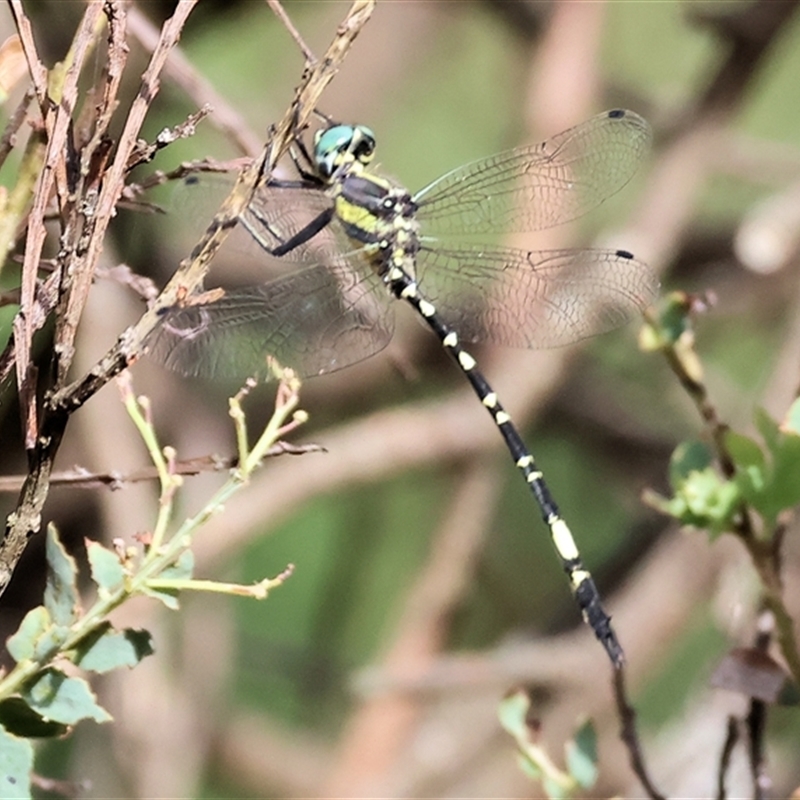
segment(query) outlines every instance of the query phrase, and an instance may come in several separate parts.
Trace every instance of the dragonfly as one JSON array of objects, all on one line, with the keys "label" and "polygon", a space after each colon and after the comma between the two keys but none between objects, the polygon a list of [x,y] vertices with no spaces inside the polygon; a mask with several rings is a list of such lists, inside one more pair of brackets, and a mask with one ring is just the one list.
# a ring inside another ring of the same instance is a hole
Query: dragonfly
[{"label": "dragonfly", "polygon": [[525,250],[492,243],[502,234],[545,230],[580,218],[622,189],[632,178],[651,142],[651,129],[641,115],[614,108],[538,144],[526,145],[457,167],[415,193],[370,169],[376,150],[376,135],[366,126],[330,122],[316,133],[311,153],[298,137],[298,180],[268,180],[259,188],[239,221],[268,261],[291,264],[292,270],[260,284],[228,291],[212,300],[169,308],[148,342],[149,356],[183,375],[213,378],[265,375],[268,356],[306,377],[334,372],[378,353],[390,342],[394,331],[393,298],[410,304],[450,354],[493,419],[517,467],[534,496],[582,614],[616,667],[624,662],[624,654],[590,572],[530,450],[465,344],[487,343],[526,348],[557,347],[619,327],[641,313],[657,294],[658,282],[652,269],[624,249]]}]

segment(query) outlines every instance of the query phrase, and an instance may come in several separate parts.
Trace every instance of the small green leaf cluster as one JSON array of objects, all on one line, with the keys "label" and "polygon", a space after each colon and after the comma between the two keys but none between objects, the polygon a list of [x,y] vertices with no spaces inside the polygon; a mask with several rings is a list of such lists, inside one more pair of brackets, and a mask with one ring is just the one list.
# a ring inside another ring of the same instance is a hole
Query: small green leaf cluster
[{"label": "small green leaf cluster", "polygon": [[800,399],[791,406],[785,422],[779,425],[762,410],[756,411],[755,422],[762,441],[731,431],[724,432],[724,442],[735,473],[729,478],[723,477],[715,466],[712,451],[700,442],[681,443],[674,452],[670,464],[670,484],[674,494],[670,499],[653,494],[648,495],[649,502],[659,510],[677,519],[681,524],[705,529],[715,536],[735,528],[737,516],[746,505],[762,517],[764,531],[773,529],[780,514],[800,503],[800,430]]},{"label": "small green leaf cluster", "polygon": [[734,480],[743,500],[760,514],[769,528],[774,526],[780,513],[797,505],[800,500],[800,401],[796,400],[792,405],[783,423],[779,425],[764,410],[756,409],[755,422],[764,445],[743,435],[731,432],[726,436],[726,443],[737,470]]},{"label": "small green leaf cluster", "polygon": [[800,398],[793,402],[781,424],[759,408],[754,412],[756,438],[732,430],[721,418],[704,383],[702,363],[695,349],[692,316],[709,308],[709,299],[675,291],[663,299],[658,311],[648,312],[640,340],[643,348],[662,353],[704,421],[707,445],[696,442],[680,444],[671,458],[669,478],[673,494],[668,498],[646,492],[645,499],[658,510],[674,518],[684,525],[706,530],[713,537],[725,532],[733,533],[748,551],[761,586],[762,603],[769,616],[764,629],[772,630],[795,686],[800,685],[800,654],[795,633],[795,622],[785,604],[782,568],[782,545],[790,513],[800,502]]},{"label": "small green leaf cluster", "polygon": [[506,696],[499,706],[498,713],[501,724],[506,731],[514,737],[518,747],[518,761],[523,772],[540,783],[549,800],[567,800],[575,796],[578,791],[592,788],[597,779],[597,738],[593,724],[588,719],[580,725],[572,738],[565,743],[565,770],[557,767],[540,741],[540,725],[533,716],[531,698],[524,689],[517,689]]},{"label": "small green leaf cluster", "polygon": [[[105,723],[112,718],[98,703],[86,679],[64,671],[69,663],[87,672],[104,673],[122,667],[133,667],[153,651],[150,634],[146,631],[133,629],[115,630],[107,620],[86,623],[87,616],[82,614],[77,587],[77,564],[64,548],[54,527],[49,526],[46,540],[47,578],[43,604],[29,611],[16,632],[7,640],[7,650],[17,665],[0,683],[0,797],[29,797],[34,747],[28,739],[61,736],[83,718]],[[117,554],[94,542],[89,545],[91,575],[99,595],[108,594],[119,588],[126,576]]]}]

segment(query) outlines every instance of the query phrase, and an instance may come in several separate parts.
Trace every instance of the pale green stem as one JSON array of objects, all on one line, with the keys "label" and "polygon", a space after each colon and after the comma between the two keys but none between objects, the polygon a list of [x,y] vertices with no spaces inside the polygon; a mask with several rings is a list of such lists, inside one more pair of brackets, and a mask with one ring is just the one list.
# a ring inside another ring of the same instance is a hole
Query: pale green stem
[{"label": "pale green stem", "polygon": [[547,778],[565,789],[566,791],[571,792],[577,788],[577,783],[574,778],[557,767],[543,748],[524,742],[517,741],[524,756],[531,760],[542,773]]},{"label": "pale green stem", "polygon": [[185,579],[151,579],[147,584],[149,588],[164,591],[198,591],[252,597],[258,599],[263,599],[267,597],[270,590],[279,586],[284,582],[283,578],[267,578],[254,584],[246,585],[234,583],[227,583],[211,580]]}]

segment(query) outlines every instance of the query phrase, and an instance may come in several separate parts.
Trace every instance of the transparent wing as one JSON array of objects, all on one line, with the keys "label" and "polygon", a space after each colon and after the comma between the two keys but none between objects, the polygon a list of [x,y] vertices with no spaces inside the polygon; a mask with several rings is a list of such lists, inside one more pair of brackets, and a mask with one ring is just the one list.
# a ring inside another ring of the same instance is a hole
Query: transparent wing
[{"label": "transparent wing", "polygon": [[219,300],[205,305],[187,306],[170,310],[147,342],[150,357],[183,375],[213,378],[244,378],[252,374],[267,378],[266,359],[269,355],[306,377],[332,372],[367,358],[384,348],[392,337],[394,323],[385,288],[379,278],[371,273],[357,274],[344,264],[306,268],[264,284],[230,292]]},{"label": "transparent wing", "polygon": [[418,192],[415,198],[419,205],[418,218],[425,234],[442,235],[542,230],[580,217],[620,190],[631,178],[649,145],[651,133],[648,123],[634,112],[618,110],[603,113],[540,144],[518,148],[456,168]]},{"label": "transparent wing", "polygon": [[[240,223],[265,253],[272,251],[296,234],[320,215],[332,209],[332,200],[319,189],[266,184],[259,189],[240,219]],[[197,234],[209,223],[222,201],[235,183],[235,174],[200,173],[184,180],[174,189],[172,204],[174,211],[191,220],[196,219],[202,223]],[[307,242],[281,256],[281,261],[311,265],[329,260],[343,245],[331,230],[322,230]]]},{"label": "transparent wing", "polygon": [[[284,187],[266,185],[258,190],[241,219],[241,223],[263,249],[270,252],[310,225],[322,214],[329,212],[332,208],[333,202],[321,189]],[[312,235],[308,241],[282,255],[280,260],[312,264],[330,261],[343,251],[347,251],[352,247],[343,236],[339,225],[329,225]]]},{"label": "transparent wing", "polygon": [[506,248],[486,248],[478,245],[420,251],[418,259],[419,290],[436,308],[443,320],[457,332],[463,342],[487,342],[511,347],[541,348],[560,346],[619,327],[641,312],[657,293],[658,281],[651,269],[623,251],[591,249],[578,250],[528,251]]}]

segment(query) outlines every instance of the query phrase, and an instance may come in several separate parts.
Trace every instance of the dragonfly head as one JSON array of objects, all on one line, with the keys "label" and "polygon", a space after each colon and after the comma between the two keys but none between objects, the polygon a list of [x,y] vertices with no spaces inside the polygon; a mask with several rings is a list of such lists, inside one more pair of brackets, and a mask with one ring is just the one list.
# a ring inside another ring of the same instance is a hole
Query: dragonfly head
[{"label": "dragonfly head", "polygon": [[326,180],[331,180],[338,174],[345,172],[359,171],[373,159],[376,143],[374,134],[367,126],[357,125],[336,125],[316,132],[314,143],[314,161],[321,177]]}]

